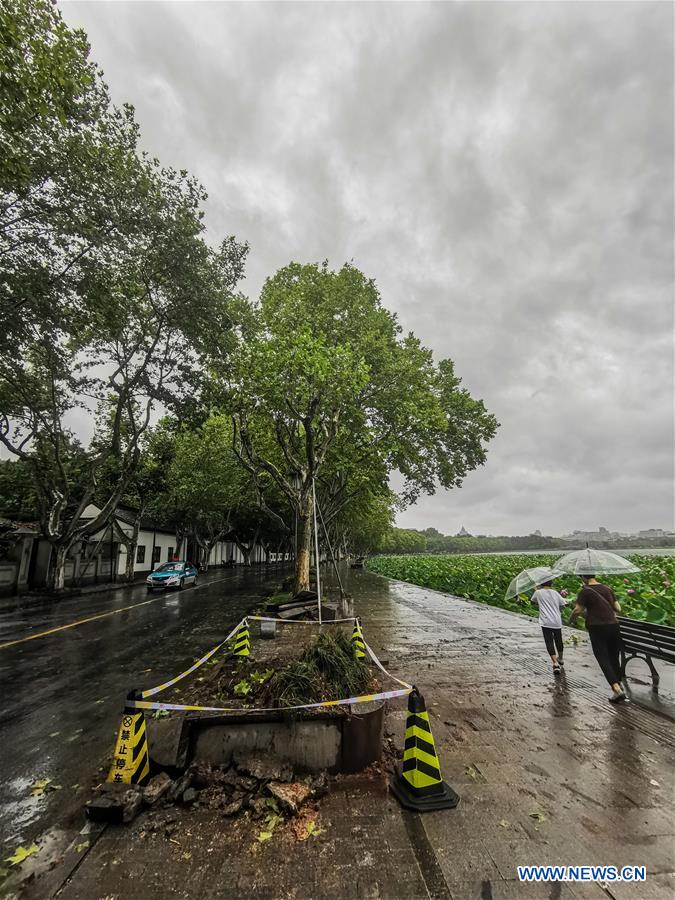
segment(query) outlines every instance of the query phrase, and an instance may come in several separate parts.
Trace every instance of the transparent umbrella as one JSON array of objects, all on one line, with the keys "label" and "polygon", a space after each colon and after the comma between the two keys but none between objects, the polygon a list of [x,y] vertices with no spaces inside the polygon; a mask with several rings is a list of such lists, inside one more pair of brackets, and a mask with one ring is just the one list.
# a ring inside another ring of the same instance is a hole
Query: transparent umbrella
[{"label": "transparent umbrella", "polygon": [[557,577],[560,577],[563,573],[544,566],[545,567],[536,567],[523,570],[511,581],[505,595],[505,600],[533,590],[537,586],[552,580]]},{"label": "transparent umbrella", "polygon": [[628,560],[616,554],[607,551],[590,548],[586,548],[582,550],[572,551],[564,556],[554,564],[554,570],[560,573],[582,575],[590,575],[602,573],[610,575],[615,574],[639,573],[640,569]]}]

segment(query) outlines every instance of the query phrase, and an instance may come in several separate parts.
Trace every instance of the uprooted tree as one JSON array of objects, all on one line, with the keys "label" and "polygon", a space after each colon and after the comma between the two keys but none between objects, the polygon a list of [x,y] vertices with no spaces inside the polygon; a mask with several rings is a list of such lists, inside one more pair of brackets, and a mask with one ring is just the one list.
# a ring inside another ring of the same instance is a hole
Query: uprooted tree
[{"label": "uprooted tree", "polygon": [[467,473],[485,461],[485,444],[494,434],[498,424],[480,400],[473,399],[461,386],[449,359],[435,364],[431,354],[413,334],[403,335],[395,316],[382,307],[375,283],[350,264],[331,272],[326,265],[290,264],[268,280],[246,320],[230,366],[224,373],[228,403],[233,412],[235,451],[264,493],[264,482],[273,483],[297,513],[299,525],[295,581],[295,591],[308,589],[314,485],[319,491],[321,474],[331,471],[349,500],[349,471],[378,472],[382,497],[390,473],[398,472],[402,480],[401,503],[411,503],[420,493],[459,486]]}]

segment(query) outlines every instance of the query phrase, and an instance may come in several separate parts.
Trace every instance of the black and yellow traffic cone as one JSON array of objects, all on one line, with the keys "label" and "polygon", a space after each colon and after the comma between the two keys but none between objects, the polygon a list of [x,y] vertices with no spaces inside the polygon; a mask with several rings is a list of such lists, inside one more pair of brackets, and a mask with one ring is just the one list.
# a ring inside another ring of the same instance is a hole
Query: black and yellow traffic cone
[{"label": "black and yellow traffic cone", "polygon": [[[145,720],[143,712],[132,707],[125,707],[123,718],[119,729],[111,768],[107,778],[108,782],[143,785],[147,780],[150,772],[149,754]],[[134,690],[128,695],[128,699],[135,699],[137,695]]]},{"label": "black and yellow traffic cone", "polygon": [[351,639],[351,641],[356,659],[363,659],[366,657],[365,644],[362,633],[361,634],[360,622],[357,617],[354,622],[354,627]]},{"label": "black and yellow traffic cone", "polygon": [[250,655],[250,641],[248,620],[244,620],[237,633],[235,639],[233,655],[242,657]]},{"label": "black and yellow traffic cone", "polygon": [[429,811],[456,807],[460,798],[442,779],[439,762],[436,752],[424,699],[414,686],[409,696],[402,772],[390,782],[390,788],[403,807],[418,811]]}]

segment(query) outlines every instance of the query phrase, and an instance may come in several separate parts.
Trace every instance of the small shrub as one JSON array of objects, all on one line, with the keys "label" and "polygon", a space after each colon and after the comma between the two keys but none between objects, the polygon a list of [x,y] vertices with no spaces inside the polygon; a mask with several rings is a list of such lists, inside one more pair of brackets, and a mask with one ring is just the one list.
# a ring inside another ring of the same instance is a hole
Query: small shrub
[{"label": "small shrub", "polygon": [[342,699],[368,692],[371,685],[372,676],[368,666],[361,661],[354,658],[354,653],[350,639],[342,632],[326,631],[321,633],[315,642],[308,647],[297,661],[291,663],[269,681],[269,692],[274,705],[297,705],[325,700]]}]

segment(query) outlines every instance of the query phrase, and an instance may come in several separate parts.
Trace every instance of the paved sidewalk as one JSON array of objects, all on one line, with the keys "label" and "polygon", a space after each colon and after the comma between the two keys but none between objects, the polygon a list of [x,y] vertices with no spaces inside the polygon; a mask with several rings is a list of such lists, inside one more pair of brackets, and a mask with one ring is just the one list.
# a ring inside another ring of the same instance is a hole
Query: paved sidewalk
[{"label": "paved sidewalk", "polygon": [[[380,777],[358,784],[348,780],[321,803],[320,833],[299,844],[286,830],[262,845],[255,840],[259,826],[241,819],[236,825],[206,809],[184,813],[171,839],[162,826],[152,832],[143,816],[127,829],[107,829],[58,896],[71,900],[186,897],[325,898],[439,898],[445,900],[520,898],[672,899],[675,890],[674,747],[672,668],[662,665],[664,691],[657,711],[643,705],[650,692],[646,686],[635,683],[636,701],[616,707],[606,701],[607,690],[585,639],[566,648],[567,675],[555,680],[535,621],[359,571],[351,574],[349,586],[368,641],[393,672],[415,682],[425,696],[444,778],[462,796],[458,809],[421,815],[402,812]],[[647,866],[648,880],[643,884],[519,884],[516,871],[518,864]],[[399,747],[404,743],[405,707],[397,704],[388,712],[387,727]]]}]

